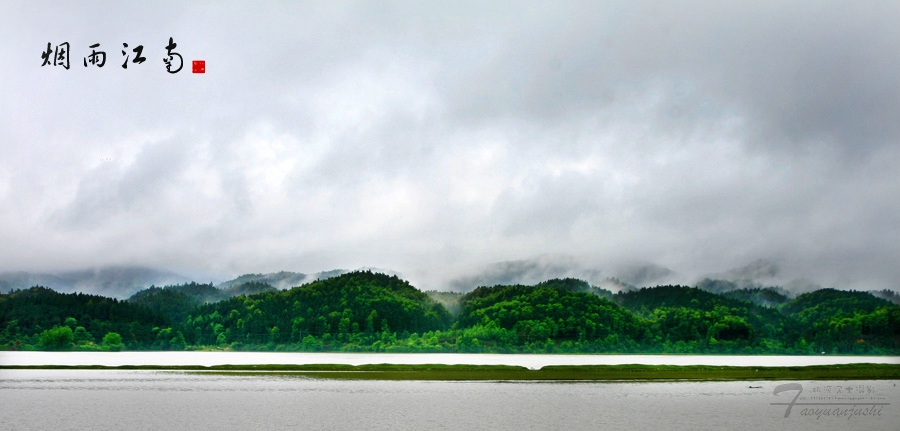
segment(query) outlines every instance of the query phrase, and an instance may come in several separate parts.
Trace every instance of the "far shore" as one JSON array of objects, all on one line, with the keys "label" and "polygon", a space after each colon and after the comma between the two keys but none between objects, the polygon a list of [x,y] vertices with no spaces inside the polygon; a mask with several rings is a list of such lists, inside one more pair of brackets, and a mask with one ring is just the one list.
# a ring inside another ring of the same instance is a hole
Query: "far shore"
[{"label": "far shore", "polygon": [[791,380],[900,380],[900,364],[862,364],[768,367],[705,366],[701,365],[680,366],[658,365],[600,365],[546,366],[534,371],[525,367],[504,365],[376,364],[369,365],[317,364],[299,365],[289,364],[195,366],[191,365],[137,365],[115,366],[85,365],[0,365],[0,369],[15,370],[134,370],[265,375],[285,375],[321,379],[362,380],[484,381],[728,381]]}]

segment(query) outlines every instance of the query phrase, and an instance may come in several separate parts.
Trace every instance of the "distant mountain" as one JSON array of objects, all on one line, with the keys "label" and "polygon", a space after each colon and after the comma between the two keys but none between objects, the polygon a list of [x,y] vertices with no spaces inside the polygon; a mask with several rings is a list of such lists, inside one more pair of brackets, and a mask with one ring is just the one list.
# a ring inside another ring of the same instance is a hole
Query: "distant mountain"
[{"label": "distant mountain", "polygon": [[203,303],[208,302],[208,298],[214,298],[219,299],[220,291],[211,285],[199,285],[195,283],[185,284],[186,285],[170,286],[163,288],[154,286],[140,291],[131,296],[126,302],[142,306],[167,317],[170,322],[179,322],[187,316],[191,310]]},{"label": "distant mountain", "polygon": [[742,280],[734,281],[718,279],[713,279],[705,278],[695,286],[699,289],[724,296],[729,298],[741,300],[768,307],[773,307],[784,303],[792,299],[793,295],[790,291],[778,286],[763,286],[757,282],[748,280]]},{"label": "distant mountain", "polygon": [[766,259],[759,259],[748,264],[742,267],[734,268],[727,271],[724,278],[731,280],[763,280],[772,279],[779,275],[782,271],[779,265],[774,261]]},{"label": "distant mountain", "polygon": [[[21,271],[0,273],[0,293],[7,293],[13,290],[24,290],[36,286],[44,286],[60,293],[68,293],[79,292],[119,299],[125,299],[152,286],[171,286],[189,283],[193,280],[173,272],[138,266],[113,266],[107,267],[74,271],[36,273]],[[348,271],[339,269],[309,274],[296,273],[284,271],[266,274],[246,274],[215,286],[224,291],[223,298],[262,291],[238,287],[250,282],[264,283],[281,290],[322,279],[338,276]]]},{"label": "distant mountain", "polygon": [[168,285],[189,282],[188,278],[172,272],[137,266],[114,266],[95,269],[88,269],[75,271],[47,273],[11,272],[0,273],[0,292],[6,293],[15,289],[22,290],[35,286],[44,286],[61,293],[81,292],[91,294],[120,299],[126,298],[138,291],[153,285]]},{"label": "distant mountain", "polygon": [[251,295],[259,293],[275,292],[280,291],[268,284],[256,281],[250,281],[223,289],[217,288],[211,284],[200,284],[193,282],[177,285],[170,285],[162,287],[151,286],[150,288],[139,291],[127,299],[128,302],[144,306],[162,314],[174,322],[180,322],[196,307],[204,304],[217,302],[240,295]]},{"label": "distant mountain", "polygon": [[245,274],[231,280],[220,283],[216,287],[220,289],[225,290],[250,282],[264,283],[272,286],[279,290],[283,290],[320,280],[337,277],[350,271],[340,269],[309,274],[300,273],[285,271],[263,274]]},{"label": "distant mountain", "polygon": [[529,259],[499,262],[484,266],[476,272],[458,277],[449,281],[448,286],[451,291],[467,292],[481,286],[512,285],[531,285],[551,279],[578,278],[589,282],[602,280],[606,277],[599,271],[571,256],[561,255],[545,255]]},{"label": "distant mountain", "polygon": [[627,284],[634,286],[649,286],[662,283],[666,281],[677,274],[670,269],[656,264],[644,264],[623,268],[617,271],[617,279]]}]

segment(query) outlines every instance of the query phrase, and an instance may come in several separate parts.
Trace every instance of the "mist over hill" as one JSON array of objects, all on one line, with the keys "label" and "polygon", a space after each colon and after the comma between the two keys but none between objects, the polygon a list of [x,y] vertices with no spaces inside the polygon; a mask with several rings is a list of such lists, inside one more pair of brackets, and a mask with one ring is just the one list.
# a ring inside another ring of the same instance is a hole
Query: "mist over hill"
[{"label": "mist over hill", "polygon": [[[208,282],[208,280],[201,280],[169,271],[140,266],[111,266],[107,267],[71,271],[49,272],[31,272],[21,271],[0,273],[0,293],[7,293],[13,290],[23,290],[35,286],[43,286],[61,293],[71,293],[78,292],[99,295],[111,298],[126,299],[138,292],[153,286],[160,287],[196,282]],[[214,285],[219,289],[227,291],[249,282],[255,282],[267,284],[282,290],[319,280],[338,276],[347,272],[344,268],[307,274],[285,271],[262,274],[245,274]]]},{"label": "mist over hill", "polygon": [[[900,306],[866,291],[823,289],[790,297],[775,288],[741,288],[717,292],[697,287],[670,285],[624,289],[615,293],[575,278],[551,279],[532,285],[480,286],[466,293],[423,291],[395,275],[366,271],[355,271],[282,290],[255,280],[221,289],[211,284],[188,283],[143,289],[125,301],[79,293],[62,293],[40,286],[0,295],[0,350],[162,350],[211,349],[289,351],[564,353],[822,354],[896,354],[900,345]],[[882,296],[897,296],[894,291],[884,290]]]},{"label": "mist over hill", "polygon": [[644,286],[683,281],[683,277],[675,271],[657,264],[649,263],[614,265],[604,265],[566,255],[541,255],[533,258],[518,260],[498,262],[485,265],[469,273],[457,276],[446,283],[447,290],[466,292],[480,286],[523,284],[531,285],[555,278],[575,278],[584,280],[593,285],[609,286],[615,290],[637,286]]},{"label": "mist over hill", "polygon": [[184,283],[192,281],[187,277],[168,271],[139,266],[112,266],[102,268],[60,272],[37,273],[23,272],[8,272],[0,273],[0,292],[7,293],[14,289],[19,290],[27,289],[34,286],[42,286],[50,288],[58,292],[65,293],[79,292],[120,299],[126,298],[138,291],[153,285],[157,286]]},{"label": "mist over hill", "polygon": [[283,290],[298,286],[315,281],[336,277],[348,272],[347,270],[341,269],[331,270],[308,274],[287,271],[283,271],[264,274],[245,274],[230,280],[217,284],[216,287],[225,290],[249,282],[256,282],[268,284],[280,290]]},{"label": "mist over hill", "polygon": [[[764,305],[776,305],[801,294],[827,288],[864,290],[895,303],[900,302],[900,297],[894,292],[898,286],[888,285],[859,289],[851,283],[842,285],[828,285],[816,280],[814,274],[802,275],[782,263],[771,260],[759,259],[742,266],[715,273],[695,276],[654,263],[602,264],[567,255],[542,255],[532,258],[486,264],[462,273],[424,283],[411,279],[427,290],[466,293],[482,286],[509,285],[533,285],[552,279],[573,278],[583,280],[593,287],[614,293],[661,285],[685,285],[720,294],[732,292],[730,296]],[[248,273],[218,282],[213,282],[163,269],[157,269],[141,266],[111,266],[99,268],[70,271],[24,272],[0,272],[0,293],[26,289],[35,286],[44,286],[62,293],[77,292],[100,295],[112,298],[125,299],[144,289],[195,283],[209,284],[222,291],[216,295],[222,298],[257,292],[252,289],[245,291],[240,286],[256,283],[267,285],[278,290],[285,290],[302,285],[339,276],[351,271],[344,269],[335,269],[310,273],[286,271],[263,273]],[[404,277],[404,273],[382,268],[363,267],[356,270],[367,270]]]}]

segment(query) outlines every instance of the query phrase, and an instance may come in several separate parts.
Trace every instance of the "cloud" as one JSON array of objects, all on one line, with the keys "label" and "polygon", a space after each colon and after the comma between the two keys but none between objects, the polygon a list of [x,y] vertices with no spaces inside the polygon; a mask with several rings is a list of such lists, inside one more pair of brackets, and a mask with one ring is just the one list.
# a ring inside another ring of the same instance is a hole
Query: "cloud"
[{"label": "cloud", "polygon": [[[543,256],[572,256],[574,272],[593,278],[598,267],[613,276],[652,263],[673,273],[639,272],[629,282],[692,281],[761,259],[775,262],[785,280],[808,278],[827,286],[885,288],[900,282],[900,229],[895,168],[900,159],[898,59],[900,7],[893,2],[679,2],[596,2],[467,4],[265,3],[260,5],[160,3],[110,6],[103,3],[2,6],[0,36],[17,42],[4,45],[0,76],[8,90],[0,104],[0,239],[0,270],[54,271],[111,265],[147,265],[182,273],[220,274],[222,279],[246,272],[298,271],[308,273],[336,268],[391,267],[424,288],[447,287],[495,262],[543,262],[527,268],[510,264],[484,280],[570,273],[567,266],[547,261]],[[161,61],[170,36],[186,60],[205,59],[207,74],[167,74]],[[48,43],[71,42],[72,69],[40,67],[40,54]],[[147,63],[120,68],[122,42],[145,45]],[[81,66],[88,45],[100,42],[110,60],[102,69]]]}]

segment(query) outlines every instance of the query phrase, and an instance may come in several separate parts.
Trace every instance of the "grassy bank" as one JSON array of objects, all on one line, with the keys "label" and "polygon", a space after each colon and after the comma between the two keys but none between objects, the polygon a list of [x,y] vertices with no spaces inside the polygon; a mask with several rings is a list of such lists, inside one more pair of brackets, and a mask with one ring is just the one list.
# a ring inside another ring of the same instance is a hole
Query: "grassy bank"
[{"label": "grassy bank", "polygon": [[195,366],[0,366],[0,369],[54,369],[77,370],[145,370],[197,372],[271,374],[290,375],[324,379],[379,380],[429,380],[452,381],[506,380],[529,381],[553,380],[570,381],[651,381],[684,380],[887,380],[900,379],[900,364],[851,364],[792,367],[677,366],[633,365],[547,366],[539,370],[530,370],[524,367],[496,365],[405,365],[387,364],[365,365],[314,364],[310,365],[237,365]]}]

